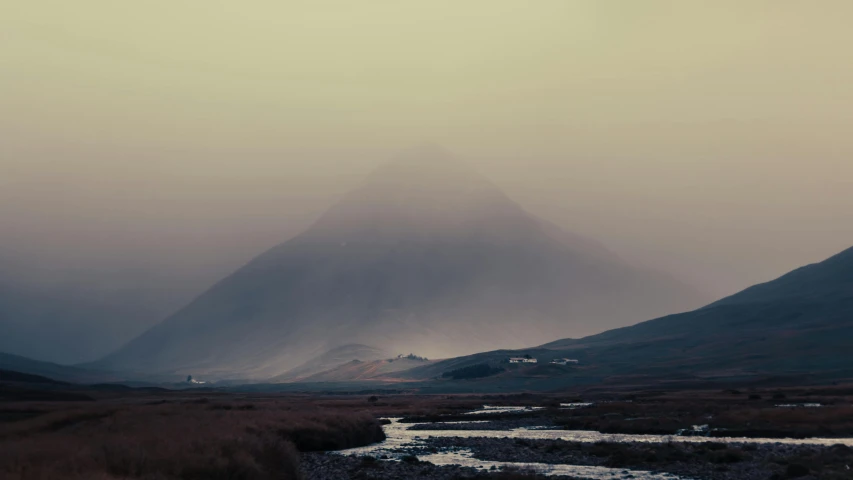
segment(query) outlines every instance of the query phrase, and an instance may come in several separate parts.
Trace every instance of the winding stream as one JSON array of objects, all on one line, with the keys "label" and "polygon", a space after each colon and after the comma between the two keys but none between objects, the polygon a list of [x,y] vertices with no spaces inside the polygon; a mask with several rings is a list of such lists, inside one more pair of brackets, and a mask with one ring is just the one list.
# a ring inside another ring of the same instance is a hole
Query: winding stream
[{"label": "winding stream", "polygon": [[[826,446],[841,444],[853,447],[853,438],[812,438],[802,439],[706,437],[663,435],[607,434],[594,431],[559,430],[536,427],[525,427],[502,430],[411,430],[412,423],[401,423],[399,418],[390,418],[391,423],[383,426],[387,439],[379,444],[339,451],[344,455],[370,456],[391,460],[398,460],[416,450],[426,446],[426,439],[433,437],[493,438],[562,440],[576,442],[643,442],[654,443],[677,442],[705,442],[709,441],[731,443],[821,445]],[[435,453],[417,455],[418,459],[438,465],[458,465],[484,469],[496,469],[511,467],[535,471],[545,475],[570,475],[593,480],[632,478],[639,480],[691,480],[687,477],[665,473],[607,467],[555,464],[487,461],[474,458],[472,452],[466,449],[452,449]],[[531,411],[523,407],[516,407],[516,411]],[[490,413],[496,411],[495,407],[484,409]],[[448,425],[470,422],[443,422]]]}]

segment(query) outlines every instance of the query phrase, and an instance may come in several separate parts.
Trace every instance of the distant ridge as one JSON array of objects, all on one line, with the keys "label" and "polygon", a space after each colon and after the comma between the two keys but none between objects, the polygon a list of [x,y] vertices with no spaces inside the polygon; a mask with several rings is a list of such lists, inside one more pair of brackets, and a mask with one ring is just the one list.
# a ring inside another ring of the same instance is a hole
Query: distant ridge
[{"label": "distant ridge", "polygon": [[0,384],[5,383],[18,383],[35,384],[58,385],[67,385],[67,382],[62,382],[38,375],[23,373],[15,371],[0,369]]},{"label": "distant ridge", "polygon": [[12,371],[20,373],[44,377],[57,381],[76,383],[95,383],[109,381],[116,381],[120,378],[114,373],[61,365],[49,362],[35,360],[20,356],[0,352],[0,370]]}]

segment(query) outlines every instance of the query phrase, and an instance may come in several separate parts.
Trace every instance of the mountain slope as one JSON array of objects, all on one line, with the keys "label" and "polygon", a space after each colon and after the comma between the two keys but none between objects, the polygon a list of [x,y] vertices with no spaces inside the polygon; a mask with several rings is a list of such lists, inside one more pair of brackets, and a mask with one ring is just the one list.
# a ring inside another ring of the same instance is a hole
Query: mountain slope
[{"label": "mountain slope", "polygon": [[794,270],[772,281],[750,287],[734,295],[713,303],[709,307],[715,306],[788,300],[795,298],[801,301],[830,302],[848,298],[853,290],[853,248],[849,248],[819,263],[804,266]]},{"label": "mountain slope", "polygon": [[[603,343],[672,338],[694,338],[704,336],[713,337],[717,336],[728,337],[751,334],[763,336],[784,331],[792,333],[814,330],[842,328],[853,322],[853,247],[822,262],[799,268],[772,281],[753,286],[695,311],[663,317],[627,327],[584,338],[581,344],[590,345]],[[559,341],[545,346],[560,346]]]},{"label": "mountain slope", "polygon": [[581,382],[600,382],[618,377],[625,381],[635,381],[639,378],[743,379],[759,377],[795,376],[824,381],[853,378],[853,351],[849,348],[853,333],[853,247],[822,262],[797,269],[775,280],[755,286],[694,311],[667,316],[580,339],[564,339],[526,350],[490,352],[451,359],[404,373],[408,379],[428,379],[452,369],[482,363],[495,364],[510,356],[528,353],[545,361],[554,358],[567,357],[580,359],[579,370],[567,372],[562,378],[545,378],[539,387],[552,389]]},{"label": "mountain slope", "polygon": [[282,374],[322,351],[353,343],[378,346],[391,351],[415,352],[433,358],[506,346],[532,345],[557,336],[589,333],[624,324],[634,317],[683,310],[701,304],[701,297],[688,287],[663,274],[631,266],[592,241],[566,232],[526,212],[496,187],[441,150],[429,148],[412,151],[375,171],[364,183],[336,204],[304,233],[264,253],[222,281],[181,310],[97,365],[148,372],[203,373],[209,378],[233,376],[267,378]]}]

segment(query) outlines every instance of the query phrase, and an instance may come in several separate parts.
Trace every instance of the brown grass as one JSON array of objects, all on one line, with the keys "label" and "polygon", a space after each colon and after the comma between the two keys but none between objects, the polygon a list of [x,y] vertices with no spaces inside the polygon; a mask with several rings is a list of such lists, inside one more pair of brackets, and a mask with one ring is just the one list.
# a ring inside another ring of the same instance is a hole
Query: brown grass
[{"label": "brown grass", "polygon": [[[711,392],[704,392],[688,396],[671,397],[664,395],[638,399],[632,402],[600,403],[588,408],[561,412],[555,415],[555,422],[567,429],[594,430],[609,433],[628,433],[671,434],[682,428],[706,424],[720,431],[713,432],[718,436],[779,437],[848,437],[853,435],[853,409],[850,398],[843,395],[835,397],[799,395],[788,395],[782,398],[773,398],[771,394],[765,393],[760,400],[750,400],[748,393],[732,393],[721,395]],[[779,407],[776,404],[813,402],[824,404],[821,408]]]},{"label": "brown grass", "polygon": [[[383,416],[416,416],[457,415],[485,404],[502,405],[538,405],[552,407],[535,413],[568,427],[608,431],[673,433],[678,428],[707,423],[715,427],[758,431],[761,435],[848,436],[853,434],[853,389],[829,388],[817,391],[801,389],[732,392],[719,390],[698,392],[632,392],[630,402],[597,403],[594,407],[568,411],[554,408],[561,402],[578,401],[577,394],[527,395],[375,395],[343,395],[253,394],[166,392],[156,394],[88,392],[96,401],[82,402],[3,402],[0,409],[0,476],[3,480],[80,479],[232,479],[236,480],[299,479],[299,451],[334,450],[369,444],[385,438],[375,418]],[[773,406],[777,403],[795,403],[819,402],[829,407],[817,409],[786,409]],[[621,393],[599,398],[582,398],[594,401],[629,397]],[[749,400],[750,394],[761,394],[762,400]]]},{"label": "brown grass", "polygon": [[197,401],[148,405],[143,404],[77,405],[69,409],[60,409],[35,418],[0,424],[0,477],[11,480],[86,479],[214,479],[255,480],[300,478],[298,450],[330,450],[365,445],[385,438],[381,428],[373,416],[365,412],[330,409],[290,402],[269,401],[256,404],[209,403]]}]

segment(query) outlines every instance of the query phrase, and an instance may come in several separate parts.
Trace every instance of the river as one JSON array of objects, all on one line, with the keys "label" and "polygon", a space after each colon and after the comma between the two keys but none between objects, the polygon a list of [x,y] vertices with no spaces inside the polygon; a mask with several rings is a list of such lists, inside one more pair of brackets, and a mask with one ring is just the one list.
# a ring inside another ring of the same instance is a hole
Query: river
[{"label": "river", "polygon": [[[795,439],[763,438],[739,438],[663,435],[607,434],[594,431],[561,430],[538,427],[525,427],[500,430],[462,430],[456,429],[438,430],[412,430],[413,423],[401,423],[399,418],[390,418],[390,423],[383,428],[388,439],[381,443],[337,452],[344,455],[371,456],[387,460],[398,460],[417,451],[419,460],[439,465],[459,465],[492,470],[511,467],[534,471],[546,475],[567,475],[594,480],[631,478],[639,480],[693,480],[687,477],[666,473],[597,466],[487,461],[475,458],[470,450],[459,448],[447,449],[440,451],[424,451],[428,438],[452,437],[471,438],[491,438],[560,440],[591,443],[600,442],[639,442],[654,443],[677,442],[713,442],[736,443],[813,445],[829,446],[839,444],[853,446],[853,439],[821,438]],[[486,407],[471,413],[475,416],[478,412],[491,413],[498,411],[530,411],[532,407],[514,407],[510,408]],[[442,422],[446,425],[464,423],[484,423],[488,421],[471,421],[465,422]]]}]

